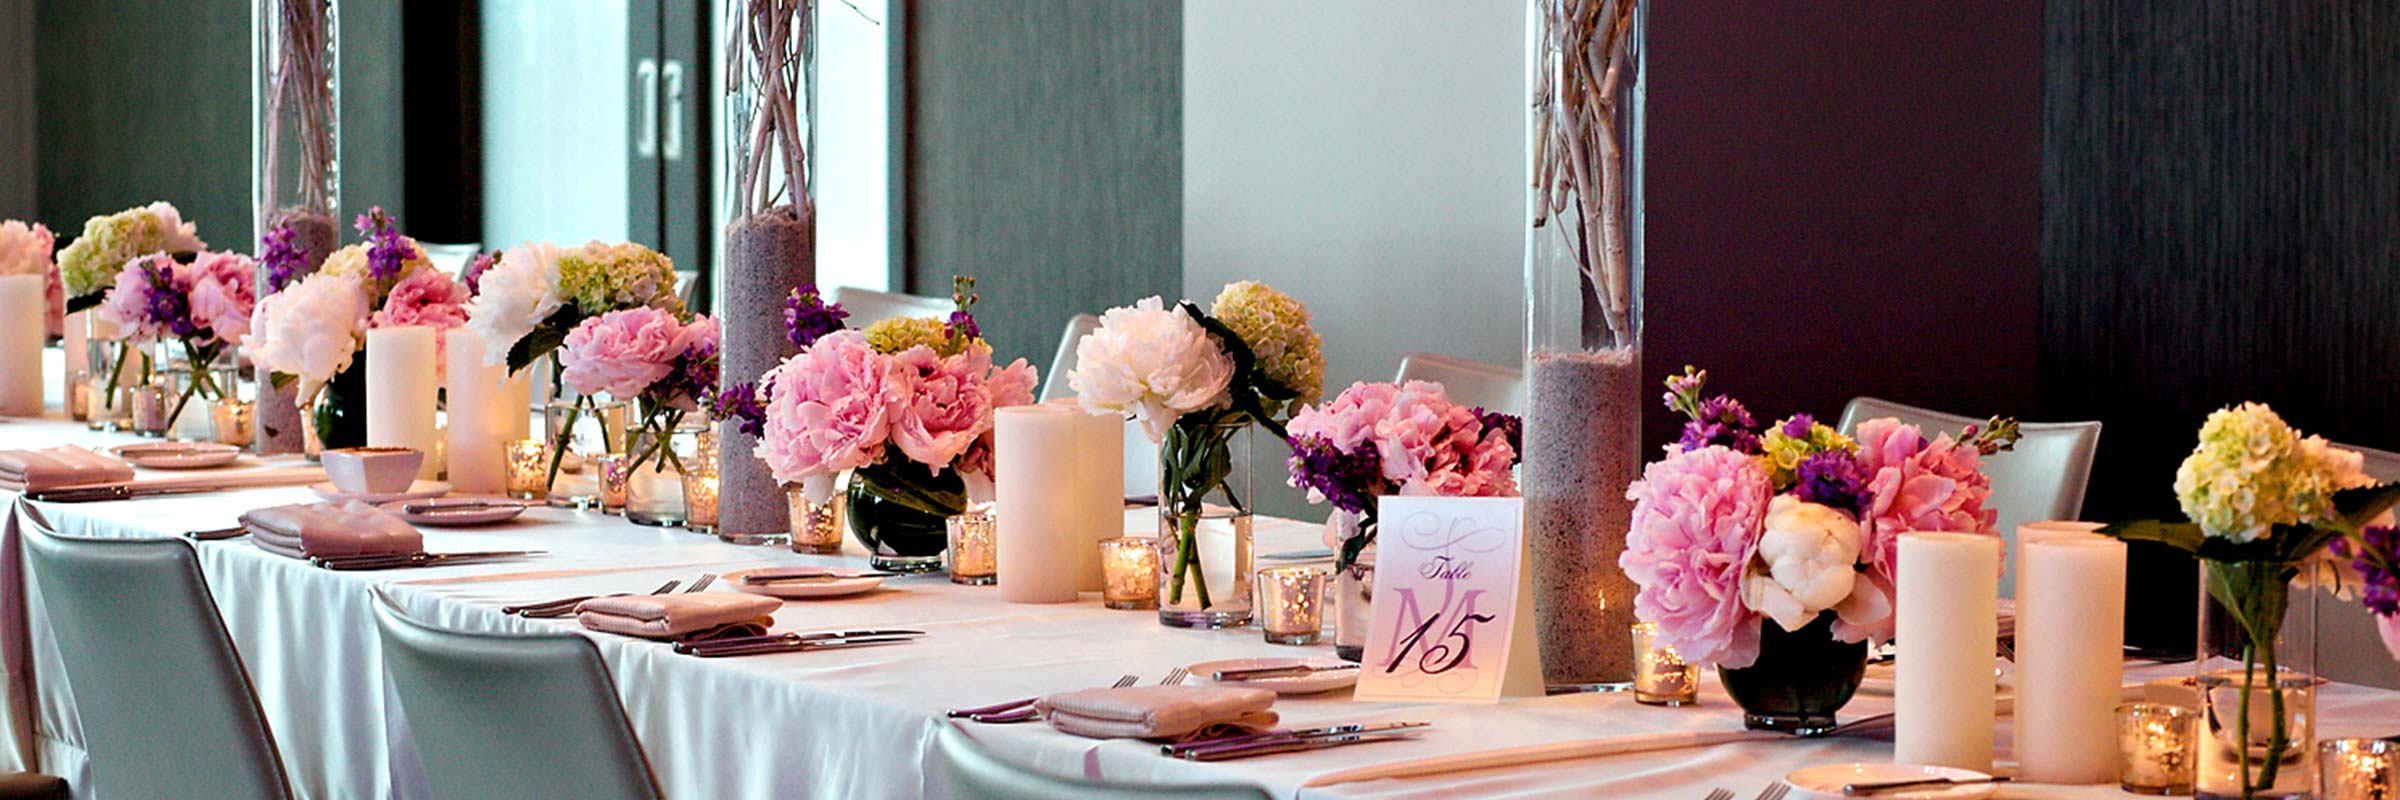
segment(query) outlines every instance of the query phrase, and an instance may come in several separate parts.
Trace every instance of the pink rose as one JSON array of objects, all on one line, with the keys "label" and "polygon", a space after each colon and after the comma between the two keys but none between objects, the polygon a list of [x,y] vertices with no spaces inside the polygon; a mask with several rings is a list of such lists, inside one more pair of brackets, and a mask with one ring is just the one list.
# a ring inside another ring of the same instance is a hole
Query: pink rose
[{"label": "pink rose", "polygon": [[255,306],[256,265],[250,258],[236,253],[201,253],[191,264],[179,266],[177,271],[182,283],[188,286],[189,312],[193,323],[209,330],[214,339],[239,344],[249,335],[251,316]]},{"label": "pink rose", "polygon": [[[1993,534],[1997,511],[1986,506],[1991,493],[1990,479],[1980,471],[1980,451],[1945,434],[1928,442],[1918,428],[1887,417],[1864,421],[1858,426],[1859,459],[1871,476],[1866,487],[1871,499],[1861,518],[1865,540],[1861,556],[1869,566],[1865,578],[1889,600],[1895,591],[1898,536],[1909,531],[1945,531]],[[1887,638],[1896,620],[1887,617],[1871,630],[1862,631],[1837,621],[1834,634],[1847,640],[1864,634]]]},{"label": "pink rose", "polygon": [[889,434],[891,411],[898,382],[891,359],[876,352],[860,331],[845,330],[826,335],[798,354],[787,359],[760,379],[766,408],[763,432],[754,453],[768,464],[779,482],[797,484],[810,477],[825,476],[873,464],[881,457]]},{"label": "pink rose", "polygon": [[920,344],[894,355],[894,375],[898,384],[892,418],[892,440],[906,456],[936,473],[951,466],[991,424],[992,394],[986,383],[991,368],[989,347],[969,346],[956,356],[944,357]]},{"label": "pink rose", "polygon": [[668,373],[681,350],[683,326],[670,311],[648,307],[612,311],[585,320],[565,337],[558,355],[565,383],[584,395],[605,392],[616,399],[631,400]]},{"label": "pink rose", "polygon": [[1750,666],[1759,654],[1760,616],[1743,604],[1740,580],[1761,532],[1772,491],[1768,474],[1756,459],[1719,445],[1675,453],[1646,467],[1643,478],[1629,486],[1626,497],[1636,503],[1626,548],[1617,563],[1640,587],[1635,599],[1636,617],[1659,625],[1659,642],[1675,649],[1691,661],[1736,668]]}]

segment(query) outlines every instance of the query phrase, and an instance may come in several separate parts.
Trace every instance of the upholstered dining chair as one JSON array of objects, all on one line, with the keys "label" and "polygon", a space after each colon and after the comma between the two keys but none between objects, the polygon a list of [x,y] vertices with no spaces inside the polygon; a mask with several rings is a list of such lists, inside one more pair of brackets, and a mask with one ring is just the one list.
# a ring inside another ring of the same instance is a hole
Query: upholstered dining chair
[{"label": "upholstered dining chair", "polygon": [[290,798],[292,794],[279,754],[242,660],[222,622],[192,545],[182,539],[91,539],[57,536],[32,504],[19,500],[13,512],[22,526],[25,554],[52,628],[90,754],[94,795],[110,798]]},{"label": "upholstered dining chair", "polygon": [[[2390,689],[2400,689],[2400,665],[2383,646],[2375,617],[2356,599],[2344,599],[2320,589],[2305,590],[2315,595],[2316,619],[2315,635],[2316,669],[2321,677],[2341,682]],[[2367,448],[2336,444],[2335,446],[2360,452],[2364,458],[2364,469],[2369,476],[2384,482],[2400,481],[2400,454]],[[2307,602],[2295,602],[2292,614],[2308,607]]]},{"label": "upholstered dining chair", "polygon": [[865,289],[851,286],[839,286],[832,290],[830,301],[841,305],[848,314],[846,321],[851,327],[860,328],[881,320],[899,317],[926,316],[945,318],[956,307],[948,297],[928,297]]},{"label": "upholstered dining chair", "polygon": [[1227,784],[1185,785],[1121,784],[1057,776],[1035,771],[995,757],[955,726],[941,725],[938,746],[952,796],[967,800],[1269,800],[1269,794],[1255,787]]},{"label": "upholstered dining chair", "polygon": [[1412,352],[1403,357],[1396,379],[1400,384],[1414,379],[1443,383],[1446,395],[1454,402],[1512,414],[1522,414],[1526,400],[1522,371],[1516,367],[1496,365],[1434,353]]},{"label": "upholstered dining chair", "polygon": [[[2011,550],[2015,547],[2015,528],[2023,522],[2077,518],[2080,514],[2102,423],[2094,422],[2020,423],[2021,437],[2012,450],[1985,458],[1983,464],[1992,481],[1991,505],[1997,512],[1997,528]],[[1889,416],[1920,427],[1929,436],[1939,433],[1957,433],[1968,425],[1981,425],[1985,420],[1915,407],[1870,397],[1852,399],[1843,412],[1838,428],[1845,433],[1854,433],[1860,421]],[[2013,595],[2013,580],[2001,581],[2003,595]]]},{"label": "upholstered dining chair", "polygon": [[653,800],[661,794],[616,694],[611,676],[591,640],[572,634],[507,635],[447,630],[410,618],[379,593],[375,605],[384,662],[418,751],[429,789],[436,798],[498,797],[570,800]]}]

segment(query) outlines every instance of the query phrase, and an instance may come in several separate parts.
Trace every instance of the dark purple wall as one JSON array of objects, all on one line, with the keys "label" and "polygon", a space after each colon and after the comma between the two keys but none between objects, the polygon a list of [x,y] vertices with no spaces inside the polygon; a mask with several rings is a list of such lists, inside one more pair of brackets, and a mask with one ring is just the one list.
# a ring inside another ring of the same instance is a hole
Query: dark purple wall
[{"label": "dark purple wall", "polygon": [[[1807,410],[1830,421],[1853,395],[1866,394],[1973,415],[2033,413],[2039,313],[2039,172],[2041,163],[2042,5],[2038,0],[1927,3],[1667,1],[1650,12],[1645,315],[1648,371],[1660,377],[1690,362],[1710,369],[1717,388],[1738,394],[1763,418]],[[1655,442],[1667,439],[1674,420],[1655,408],[1645,432]]]}]

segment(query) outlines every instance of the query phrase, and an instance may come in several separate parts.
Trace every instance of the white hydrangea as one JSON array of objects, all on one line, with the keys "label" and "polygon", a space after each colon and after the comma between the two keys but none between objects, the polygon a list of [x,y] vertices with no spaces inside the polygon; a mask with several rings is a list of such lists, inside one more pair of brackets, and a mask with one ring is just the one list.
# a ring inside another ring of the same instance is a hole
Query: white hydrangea
[{"label": "white hydrangea", "polygon": [[486,365],[505,365],[510,348],[564,304],[559,290],[560,274],[557,261],[570,250],[547,242],[526,242],[506,251],[480,278],[478,293],[467,305],[468,319],[465,326],[484,341]]},{"label": "white hydrangea", "polygon": [[2247,543],[2268,536],[2274,526],[2311,524],[2330,519],[2335,512],[2331,498],[2337,491],[2374,485],[2374,481],[2363,473],[2363,455],[2334,447],[2320,437],[2302,435],[2265,404],[2247,403],[2211,413],[2201,429],[2197,446],[2178,468],[2174,486],[2182,511],[2208,535]]},{"label": "white hydrangea", "polygon": [[1100,327],[1078,343],[1075,366],[1068,379],[1084,408],[1095,413],[1113,413],[1139,420],[1152,442],[1162,441],[1165,433],[1181,415],[1229,402],[1228,388],[1233,368],[1232,361],[1199,323],[1190,316],[1153,295],[1131,306],[1111,309],[1102,316]]}]

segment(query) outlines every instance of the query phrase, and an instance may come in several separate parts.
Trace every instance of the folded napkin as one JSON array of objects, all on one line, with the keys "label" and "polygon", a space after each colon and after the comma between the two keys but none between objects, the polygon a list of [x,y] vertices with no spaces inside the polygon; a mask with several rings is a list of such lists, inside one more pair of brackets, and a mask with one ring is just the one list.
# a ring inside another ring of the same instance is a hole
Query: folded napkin
[{"label": "folded napkin", "polygon": [[1135,687],[1087,689],[1051,695],[1038,700],[1035,707],[1054,728],[1067,733],[1092,738],[1180,739],[1248,733],[1271,728],[1279,718],[1271,709],[1277,695],[1264,689],[1215,686],[1139,686]]},{"label": "folded napkin", "polygon": [[422,535],[395,515],[362,502],[353,500],[340,503],[293,504],[254,510],[241,515],[241,523],[251,531],[254,543],[263,550],[294,558],[363,555],[409,554],[423,552]]},{"label": "folded napkin", "polygon": [[132,467],[116,458],[79,447],[63,445],[39,450],[10,449],[0,451],[0,488],[23,492],[44,491],[60,487],[123,483],[133,479]]},{"label": "folded napkin", "polygon": [[584,601],[577,607],[579,621],[588,629],[652,639],[686,641],[741,635],[762,635],[772,624],[771,614],[781,606],[781,601],[770,597],[728,592],[705,592],[701,593],[599,597]]}]

